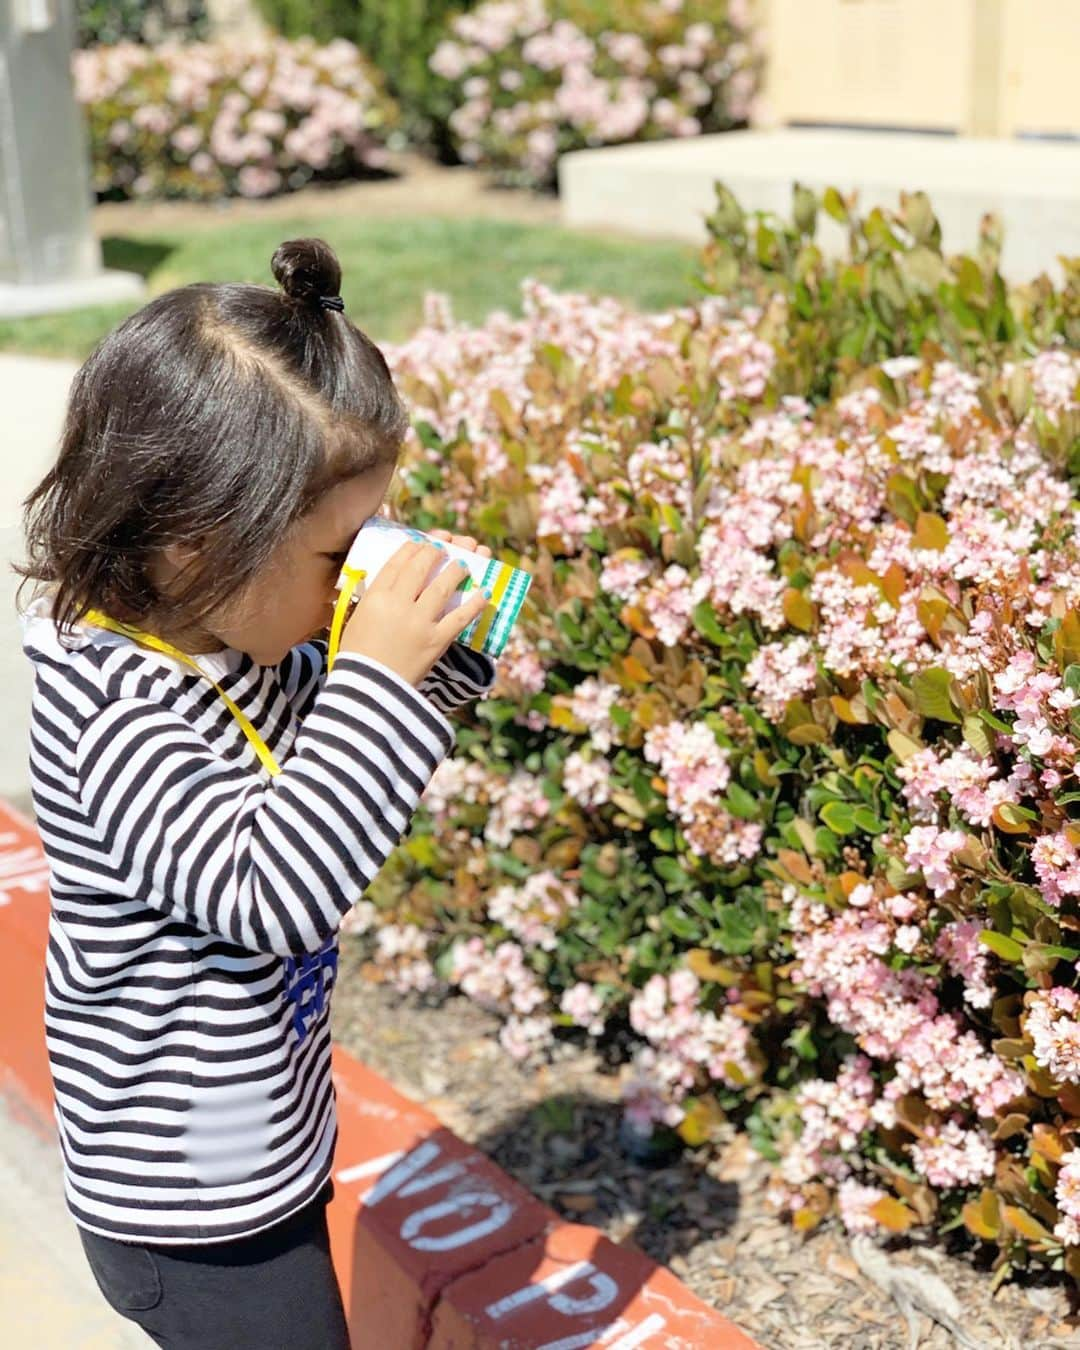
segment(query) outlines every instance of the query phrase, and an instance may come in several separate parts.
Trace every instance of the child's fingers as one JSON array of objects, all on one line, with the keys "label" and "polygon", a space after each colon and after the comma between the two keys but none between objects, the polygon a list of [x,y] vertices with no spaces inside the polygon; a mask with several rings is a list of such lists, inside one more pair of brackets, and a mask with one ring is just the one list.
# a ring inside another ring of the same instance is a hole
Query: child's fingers
[{"label": "child's fingers", "polygon": [[461,561],[455,559],[450,562],[424,590],[421,600],[428,605],[433,617],[441,613],[453,595],[461,586],[469,575],[468,569]]},{"label": "child's fingers", "polygon": [[480,556],[492,557],[490,547],[479,544],[476,538],[472,536],[456,535],[447,530],[440,529],[427,532],[431,537],[465,550],[474,552]]},{"label": "child's fingers", "polygon": [[436,629],[439,636],[438,640],[448,645],[460,635],[477,617],[491,601],[481,590],[467,595],[460,606],[456,607],[437,624]]},{"label": "child's fingers", "polygon": [[422,541],[410,540],[393,554],[381,570],[373,583],[373,587],[380,583],[387,588],[395,588],[400,585],[407,587],[413,600],[421,593],[439,558],[446,554],[435,545]]}]

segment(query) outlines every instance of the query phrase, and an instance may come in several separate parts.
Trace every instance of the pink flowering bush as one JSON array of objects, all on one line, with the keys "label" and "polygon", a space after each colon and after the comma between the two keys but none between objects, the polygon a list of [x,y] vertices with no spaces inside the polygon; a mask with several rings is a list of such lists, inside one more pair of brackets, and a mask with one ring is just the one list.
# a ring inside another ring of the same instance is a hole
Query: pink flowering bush
[{"label": "pink flowering bush", "polygon": [[692,135],[725,130],[747,121],[758,82],[759,59],[749,31],[750,7],[746,0],[563,0],[491,0],[454,19],[430,58],[430,68],[441,84],[434,100],[447,124],[451,143],[463,161],[494,168],[505,181],[536,186],[552,184],[559,154],[589,146]]},{"label": "pink flowering bush", "polygon": [[258,42],[166,43],[153,47],[126,43],[77,51],[73,54],[74,91],[88,121],[95,191],[109,197],[180,197],[203,199],[231,196],[263,197],[300,187],[314,178],[338,178],[383,166],[385,138],[397,115],[383,90],[380,78],[352,43],[340,39],[321,47],[303,37],[293,42],[273,38]]},{"label": "pink flowering bush", "polygon": [[[804,1230],[833,1213],[854,1233],[926,1227],[987,1250],[1000,1275],[1034,1262],[1080,1275],[1080,988],[1080,550],[1076,542],[1080,472],[1080,276],[1007,293],[988,246],[979,259],[943,259],[925,202],[851,219],[852,255],[830,265],[815,252],[804,196],[799,224],[744,219],[705,254],[706,276],[732,262],[720,293],[659,316],[526,283],[523,314],[467,328],[433,297],[424,327],[388,357],[416,416],[400,505],[419,525],[466,528],[535,572],[529,607],[500,663],[497,691],[462,724],[457,751],[431,782],[418,825],[373,887],[361,920],[377,966],[402,987],[423,988],[416,964],[426,950],[434,990],[456,988],[504,1016],[503,1045],[518,1058],[540,1057],[558,1036],[596,1036],[625,1060],[627,1116],[635,1131],[706,1147],[716,1119],[732,1114],[776,1164],[771,1197]],[[850,357],[849,335],[864,314],[878,315],[865,364]],[[917,289],[911,254],[937,260],[933,293]],[[891,328],[875,287],[893,270]]]}]

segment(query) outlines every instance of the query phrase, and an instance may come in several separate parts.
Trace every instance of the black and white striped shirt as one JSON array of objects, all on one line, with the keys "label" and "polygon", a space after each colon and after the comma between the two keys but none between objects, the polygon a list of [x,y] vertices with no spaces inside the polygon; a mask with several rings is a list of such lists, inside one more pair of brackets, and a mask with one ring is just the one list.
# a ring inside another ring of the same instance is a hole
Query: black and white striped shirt
[{"label": "black and white striped shirt", "polygon": [[24,646],[35,668],[30,761],[33,798],[52,879],[46,978],[46,1032],[69,1207],[79,1225],[113,1238],[160,1243],[200,1243],[248,1236],[285,1218],[317,1195],[330,1173],[336,1130],[330,1066],[329,994],[335,977],[338,925],[406,833],[422,792],[455,741],[446,713],[489,690],[495,674],[491,661],[454,643],[418,690],[377,661],[342,654],[328,676],[322,644],[298,646],[279,667],[261,667],[234,650],[197,658],[256,727],[283,770],[271,779],[213,686],[180,663],[109,632],[87,627],[62,646],[43,600],[24,615]]}]

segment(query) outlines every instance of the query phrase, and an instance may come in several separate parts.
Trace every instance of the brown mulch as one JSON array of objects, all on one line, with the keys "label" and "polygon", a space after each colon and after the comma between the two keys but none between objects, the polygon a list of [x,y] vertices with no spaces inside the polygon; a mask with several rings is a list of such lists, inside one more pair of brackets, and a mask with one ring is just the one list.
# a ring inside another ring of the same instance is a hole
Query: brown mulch
[{"label": "brown mulch", "polygon": [[466,166],[446,167],[414,152],[391,155],[388,175],[330,184],[318,184],[265,200],[229,199],[216,204],[179,201],[100,203],[93,208],[93,223],[96,234],[103,238],[129,230],[182,228],[216,230],[234,221],[314,220],[331,214],[376,219],[424,216],[460,219],[485,218],[536,224],[559,224],[560,206],[555,196],[495,187],[487,175]]},{"label": "brown mulch", "polygon": [[[1016,1350],[1080,1350],[1080,1323],[1070,1318],[1066,1290],[1052,1282],[1007,1285],[991,1297],[987,1273],[937,1247],[908,1246],[886,1253],[890,1270],[922,1272],[921,1285],[943,1281],[959,1303],[959,1333],[952,1333],[925,1311],[912,1311],[909,1322],[892,1296],[862,1272],[847,1234],[832,1224],[804,1239],[769,1211],[764,1198],[769,1166],[734,1127],[706,1159],[688,1152],[660,1167],[633,1162],[618,1144],[620,1077],[593,1049],[563,1041],[549,1064],[529,1071],[517,1066],[497,1045],[498,1020],[463,998],[402,997],[364,977],[359,943],[345,938],[334,1010],[334,1035],[346,1048],[470,1143],[478,1147],[567,1220],[594,1225],[616,1242],[637,1247],[672,1269],[697,1296],[717,1308],[769,1350],[950,1350],[955,1346]],[[950,1321],[933,1298],[932,1309]]]}]

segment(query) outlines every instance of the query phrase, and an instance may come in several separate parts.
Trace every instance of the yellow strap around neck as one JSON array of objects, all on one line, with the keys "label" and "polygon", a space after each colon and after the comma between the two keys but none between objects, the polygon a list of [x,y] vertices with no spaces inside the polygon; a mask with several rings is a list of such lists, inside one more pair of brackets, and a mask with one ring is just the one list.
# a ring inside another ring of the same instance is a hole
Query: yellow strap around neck
[{"label": "yellow strap around neck", "polygon": [[340,640],[350,604],[357,586],[367,575],[366,570],[352,567],[347,564],[342,568],[342,574],[346,579],[342,587],[336,604],[330,631],[327,661],[328,672],[332,670],[340,645]]},{"label": "yellow strap around neck", "polygon": [[262,737],[237,705],[211,677],[203,670],[191,656],[165,641],[133,626],[122,623],[99,611],[91,610],[84,617],[86,622],[122,635],[139,644],[161,652],[179,661],[212,683],[266,770],[273,776],[280,774],[281,769]]}]

